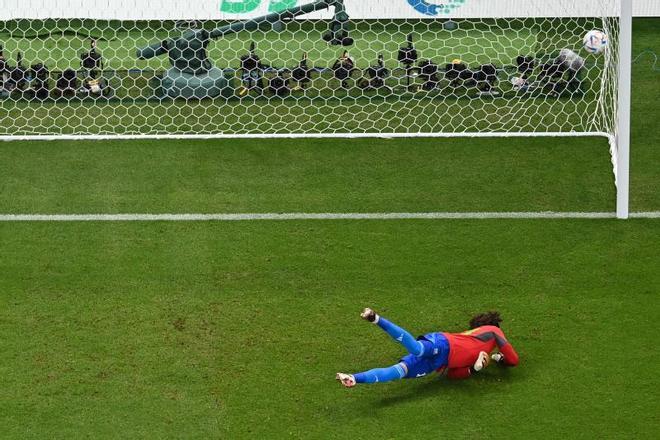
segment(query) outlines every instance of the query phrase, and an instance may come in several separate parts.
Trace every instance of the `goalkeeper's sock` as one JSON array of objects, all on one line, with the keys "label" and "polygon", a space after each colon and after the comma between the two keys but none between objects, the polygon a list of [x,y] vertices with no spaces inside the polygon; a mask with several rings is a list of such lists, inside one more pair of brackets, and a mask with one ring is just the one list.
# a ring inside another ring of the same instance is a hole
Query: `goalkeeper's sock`
[{"label": "goalkeeper's sock", "polygon": [[353,375],[355,379],[356,383],[370,383],[387,382],[401,379],[405,376],[406,372],[401,364],[397,364],[390,367],[384,368],[378,368],[359,373]]},{"label": "goalkeeper's sock", "polygon": [[413,337],[410,333],[387,320],[380,315],[377,325],[387,333],[396,341],[402,344],[408,352],[416,356],[421,356],[424,354],[425,348],[424,344]]}]

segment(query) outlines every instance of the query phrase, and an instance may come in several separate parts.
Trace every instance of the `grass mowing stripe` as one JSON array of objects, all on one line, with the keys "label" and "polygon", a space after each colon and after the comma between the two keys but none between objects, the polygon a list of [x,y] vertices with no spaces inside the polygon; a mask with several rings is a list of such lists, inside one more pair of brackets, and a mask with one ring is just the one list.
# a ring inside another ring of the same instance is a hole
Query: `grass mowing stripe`
[{"label": "grass mowing stripe", "polygon": [[[615,193],[608,144],[604,138],[463,139],[370,139],[222,140],[69,141],[0,143],[0,214],[137,213],[190,213],[395,212],[515,212],[572,211],[605,212],[614,210]],[[633,211],[656,211],[660,204],[633,205]]]}]

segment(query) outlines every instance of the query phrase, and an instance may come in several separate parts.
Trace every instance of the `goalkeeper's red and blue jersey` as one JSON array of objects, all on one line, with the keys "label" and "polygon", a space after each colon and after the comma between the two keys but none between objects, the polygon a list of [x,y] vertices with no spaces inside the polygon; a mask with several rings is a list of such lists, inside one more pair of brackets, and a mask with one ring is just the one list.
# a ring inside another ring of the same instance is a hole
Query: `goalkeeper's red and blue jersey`
[{"label": "goalkeeper's red and blue jersey", "polygon": [[[449,343],[449,353],[447,367],[447,376],[451,378],[462,378],[470,376],[470,369],[476,361],[481,351],[490,353],[497,347],[504,356],[503,364],[510,366],[516,366],[519,361],[518,355],[512,346],[507,340],[504,334],[500,328],[496,326],[482,326],[471,330],[460,333],[443,333]],[[442,367],[437,371],[442,371],[446,367]]]}]

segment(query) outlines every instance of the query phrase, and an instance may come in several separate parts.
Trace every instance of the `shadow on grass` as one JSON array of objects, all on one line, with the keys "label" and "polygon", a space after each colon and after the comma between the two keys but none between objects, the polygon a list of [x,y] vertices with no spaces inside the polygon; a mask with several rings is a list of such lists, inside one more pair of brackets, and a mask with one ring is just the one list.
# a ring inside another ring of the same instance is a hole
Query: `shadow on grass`
[{"label": "shadow on grass", "polygon": [[527,376],[528,372],[521,374],[513,369],[505,367],[493,367],[488,371],[465,380],[452,380],[439,375],[426,379],[418,380],[406,379],[407,387],[400,388],[397,393],[384,397],[378,401],[373,402],[376,409],[424,400],[440,396],[451,399],[452,396],[471,394],[479,398],[501,392],[500,386],[524,380]]}]

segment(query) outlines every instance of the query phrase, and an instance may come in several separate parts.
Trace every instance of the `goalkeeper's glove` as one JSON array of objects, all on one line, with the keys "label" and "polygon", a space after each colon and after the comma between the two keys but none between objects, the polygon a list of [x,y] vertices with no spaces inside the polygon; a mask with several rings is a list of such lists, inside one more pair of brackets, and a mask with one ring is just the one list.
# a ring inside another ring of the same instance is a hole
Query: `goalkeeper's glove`
[{"label": "goalkeeper's glove", "polygon": [[481,352],[480,352],[478,357],[472,368],[475,372],[479,372],[480,371],[484,368],[488,366],[490,359],[487,353],[483,351]]},{"label": "goalkeeper's glove", "polygon": [[501,353],[495,353],[491,355],[491,359],[495,362],[498,363],[502,363],[504,360],[504,355]]}]

